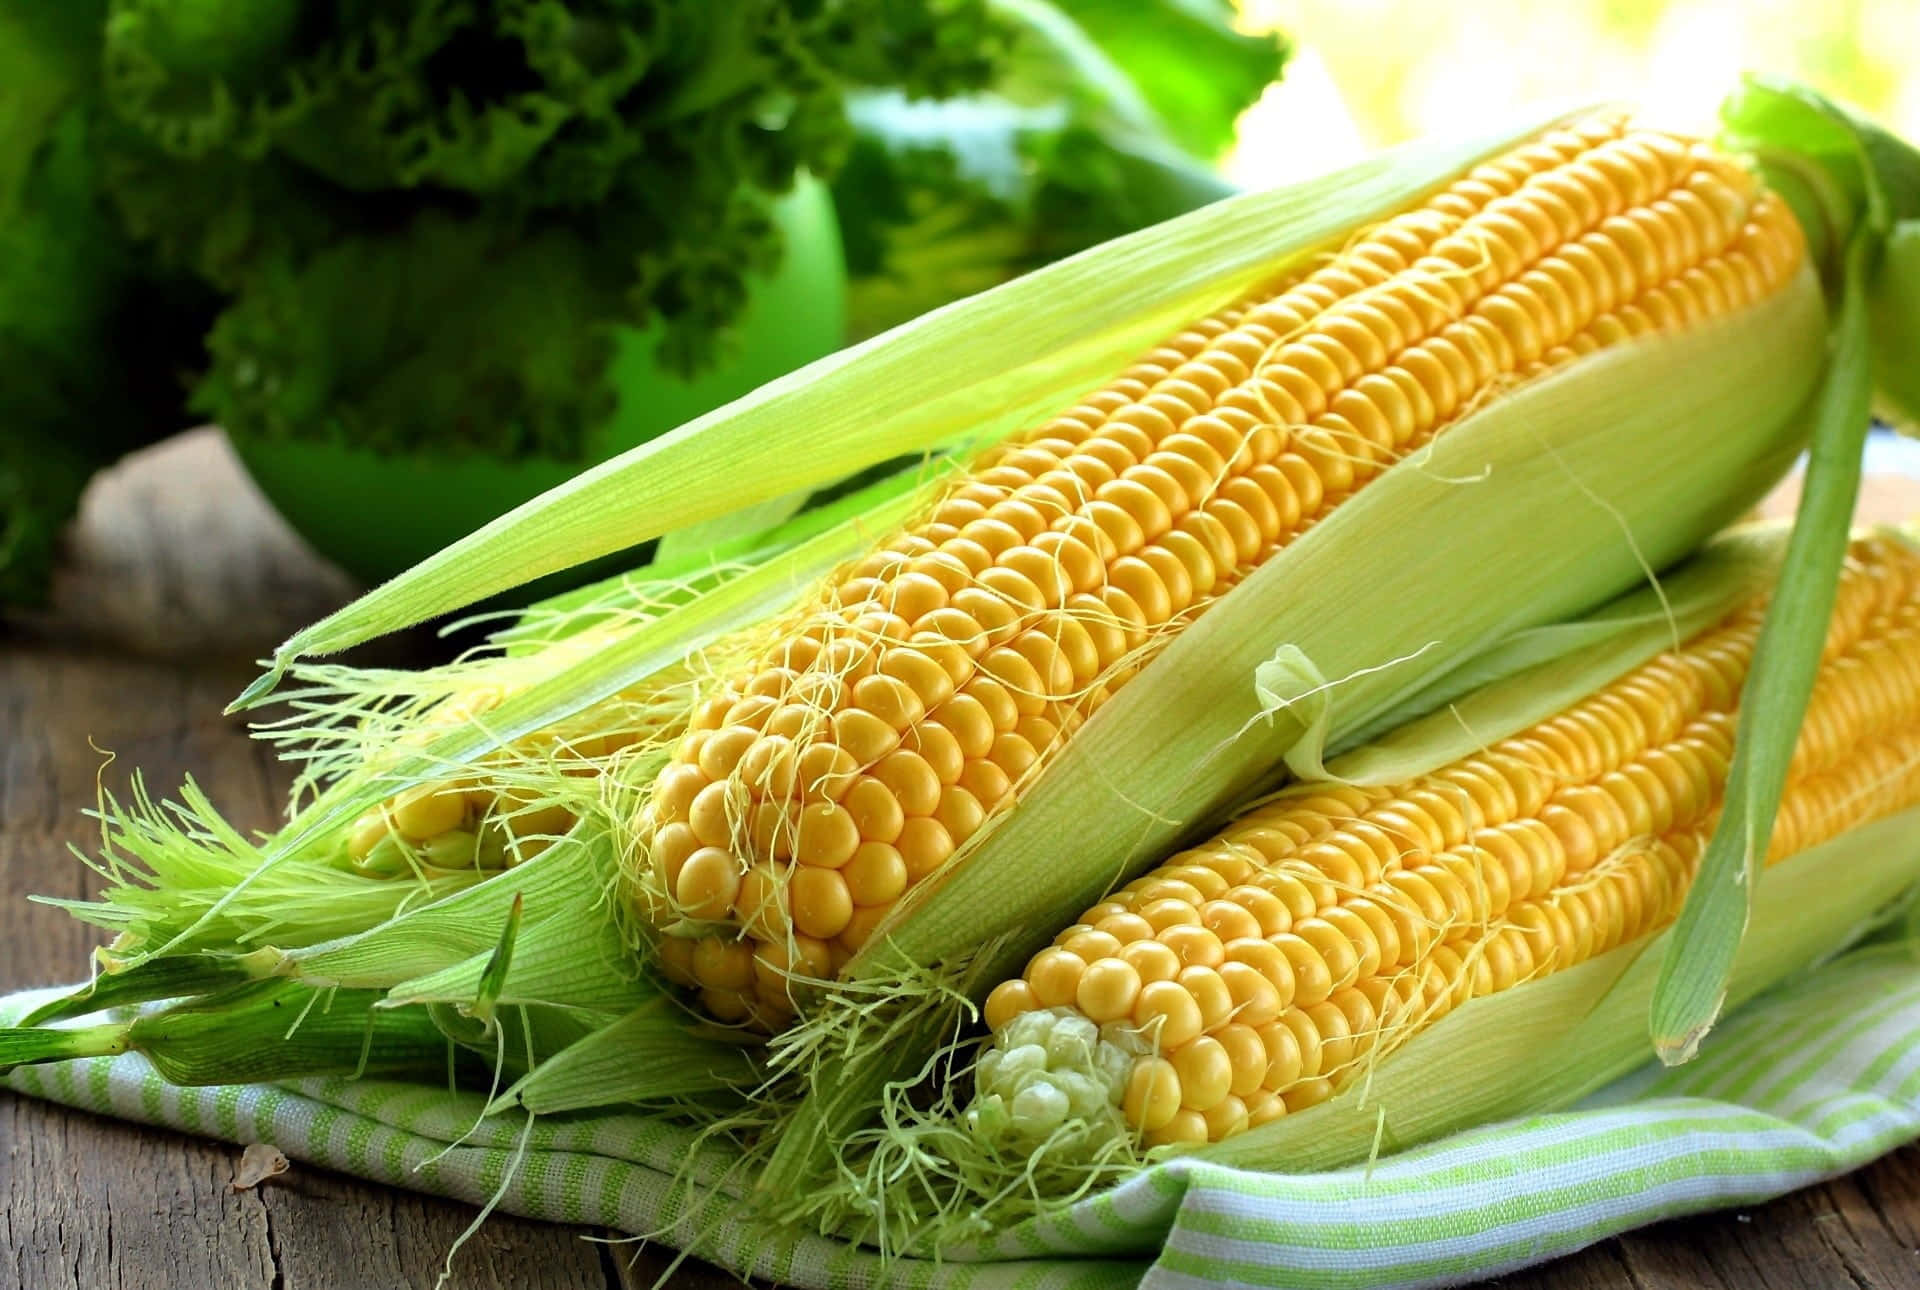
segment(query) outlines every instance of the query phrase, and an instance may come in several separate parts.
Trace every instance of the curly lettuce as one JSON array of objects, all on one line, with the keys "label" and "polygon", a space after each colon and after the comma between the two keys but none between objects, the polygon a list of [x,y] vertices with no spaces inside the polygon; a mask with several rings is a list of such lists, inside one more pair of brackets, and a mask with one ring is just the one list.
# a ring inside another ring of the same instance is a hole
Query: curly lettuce
[{"label": "curly lettuce", "polygon": [[58,527],[93,470],[199,414],[253,439],[333,439],[389,453],[579,460],[611,405],[614,336],[645,332],[665,373],[695,375],[730,354],[752,281],[778,266],[785,248],[769,209],[800,175],[834,178],[862,335],[1106,238],[1210,201],[1227,190],[1207,164],[1231,135],[1233,117],[1281,67],[1278,44],[1232,32],[1224,0],[173,0],[0,0],[0,286],[0,601],[38,594]]},{"label": "curly lettuce", "polygon": [[104,95],[145,146],[122,150],[106,170],[126,223],[135,235],[229,294],[192,407],[242,435],[336,436],[384,449],[572,459],[613,395],[606,376],[610,326],[659,327],[658,359],[669,371],[690,375],[725,355],[751,279],[775,266],[783,249],[766,207],[800,172],[831,173],[851,143],[844,94],[869,80],[920,94],[946,94],[985,82],[996,44],[983,0],[729,0],[424,0],[404,6],[353,0],[111,0],[101,41]]}]

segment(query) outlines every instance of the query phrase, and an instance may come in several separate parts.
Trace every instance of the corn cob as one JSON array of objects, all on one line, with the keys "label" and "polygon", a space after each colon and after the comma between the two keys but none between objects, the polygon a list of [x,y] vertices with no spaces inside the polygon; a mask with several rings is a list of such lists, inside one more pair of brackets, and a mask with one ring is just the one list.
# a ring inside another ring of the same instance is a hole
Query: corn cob
[{"label": "corn cob", "polygon": [[[1555,717],[1416,780],[1387,787],[1301,786],[1247,812],[1213,839],[1180,854],[1092,908],[986,999],[985,1016],[997,1039],[979,1066],[975,1123],[1039,1140],[1105,1099],[1149,1145],[1212,1142],[1323,1101],[1381,1055],[1462,1003],[1581,962],[1639,938],[1673,919],[1718,819],[1739,696],[1766,605],[1754,602],[1677,650],[1655,658]],[[1854,542],[1767,862],[1772,863],[1920,801],[1920,553],[1895,538]]]},{"label": "corn cob", "polygon": [[639,821],[651,919],[698,933],[662,938],[662,965],[716,1016],[777,1030],[793,1015],[792,978],[834,976],[908,891],[937,872],[1012,803],[1088,717],[1189,621],[1378,473],[1502,389],[1601,348],[1733,311],[1778,291],[1802,266],[1801,234],[1788,208],[1735,164],[1704,146],[1602,120],[1556,131],[1476,170],[1421,206],[1361,235],[1330,263],[1286,279],[1179,333],[1068,412],[992,450],[916,524],[843,572],[752,662],[711,684]]}]

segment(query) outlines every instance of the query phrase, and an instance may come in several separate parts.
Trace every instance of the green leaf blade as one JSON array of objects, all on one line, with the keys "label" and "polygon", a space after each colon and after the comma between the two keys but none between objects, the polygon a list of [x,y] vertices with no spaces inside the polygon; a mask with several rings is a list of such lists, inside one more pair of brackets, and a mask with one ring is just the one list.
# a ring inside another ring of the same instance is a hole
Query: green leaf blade
[{"label": "green leaf blade", "polygon": [[1821,390],[1805,483],[1789,545],[1743,691],[1723,811],[1669,945],[1649,1017],[1655,1052],[1669,1065],[1688,1061],[1721,1012],[1739,946],[1746,931],[1758,866],[1765,857],[1804,714],[1817,678],[1859,488],[1871,390],[1865,283],[1872,242],[1858,232],[1849,253],[1831,364]]}]

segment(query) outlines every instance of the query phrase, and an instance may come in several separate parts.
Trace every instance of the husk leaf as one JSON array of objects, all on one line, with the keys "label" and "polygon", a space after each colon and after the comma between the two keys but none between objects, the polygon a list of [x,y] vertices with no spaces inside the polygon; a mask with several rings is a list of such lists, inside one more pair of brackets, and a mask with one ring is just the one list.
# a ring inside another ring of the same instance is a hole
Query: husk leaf
[{"label": "husk leaf", "polygon": [[696,1095],[743,1090],[757,1082],[758,1071],[749,1051],[738,1044],[689,1033],[688,1018],[663,996],[641,1005],[606,1027],[564,1049],[521,1078],[493,1102],[492,1112],[518,1106],[537,1114],[622,1105],[668,1102]]},{"label": "husk leaf", "polygon": [[1665,650],[1677,648],[1768,587],[1779,566],[1789,534],[1788,525],[1775,521],[1742,525],[1721,534],[1655,584],[1638,589],[1581,618],[1523,630],[1441,678],[1410,701],[1409,710],[1428,714],[1411,720],[1388,720],[1389,729],[1330,763],[1325,778],[1349,784],[1383,786],[1404,783],[1552,717]]},{"label": "husk leaf", "polygon": [[1725,1005],[1731,974],[1750,916],[1751,893],[1768,848],[1805,710],[1817,679],[1860,482],[1871,389],[1863,280],[1870,242],[1857,232],[1847,258],[1833,356],[1822,384],[1803,488],[1792,533],[1744,686],[1722,813],[1681,913],[1651,1002],[1650,1025],[1655,1052],[1669,1065],[1689,1060]]}]

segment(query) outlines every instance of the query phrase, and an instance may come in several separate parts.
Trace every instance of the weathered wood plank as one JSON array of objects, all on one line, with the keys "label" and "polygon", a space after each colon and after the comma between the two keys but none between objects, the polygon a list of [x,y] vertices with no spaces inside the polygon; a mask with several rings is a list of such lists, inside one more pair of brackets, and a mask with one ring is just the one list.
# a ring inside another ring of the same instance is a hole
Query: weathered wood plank
[{"label": "weathered wood plank", "polygon": [[541,1290],[546,1287],[606,1287],[607,1274],[601,1248],[585,1240],[586,1230],[495,1214],[455,1252],[452,1246],[475,1216],[473,1208],[453,1201],[373,1186],[338,1173],[297,1166],[291,1172],[262,1186],[258,1191],[271,1231],[277,1267],[282,1270],[284,1290],[354,1290],[368,1286],[433,1290],[451,1254],[452,1285],[508,1290]]},{"label": "weathered wood plank", "polygon": [[153,1132],[8,1096],[0,1099],[0,1149],[7,1161],[0,1229],[7,1236],[0,1257],[0,1280],[15,1286],[49,1290],[205,1290],[206,1286],[265,1287],[275,1284],[277,1269],[266,1211],[256,1195],[230,1193],[229,1150],[180,1136]]}]

